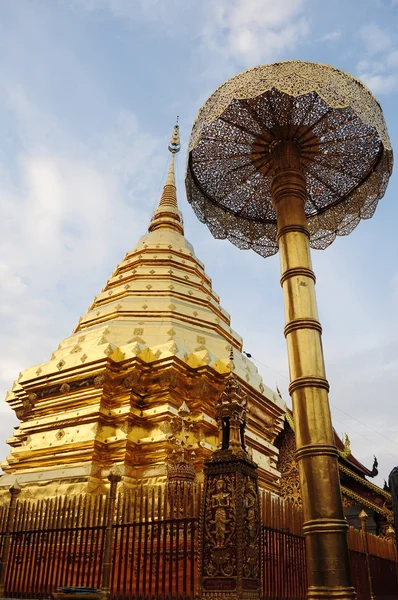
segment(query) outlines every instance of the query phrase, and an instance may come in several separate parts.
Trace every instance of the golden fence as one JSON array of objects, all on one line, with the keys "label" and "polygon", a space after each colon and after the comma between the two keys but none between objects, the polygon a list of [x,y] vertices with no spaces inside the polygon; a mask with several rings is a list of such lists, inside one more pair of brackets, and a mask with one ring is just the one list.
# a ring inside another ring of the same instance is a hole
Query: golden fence
[{"label": "golden fence", "polygon": [[305,543],[302,533],[302,511],[291,503],[264,490],[260,496],[262,527],[263,593],[266,599],[302,599],[306,598],[307,581]]},{"label": "golden fence", "polygon": [[[263,492],[261,499],[263,532],[265,537],[263,553],[264,561],[263,577],[265,598],[274,599],[304,599],[307,587],[305,543],[302,533],[303,516],[300,508],[287,501],[268,492]],[[398,563],[397,548],[394,541],[349,527],[348,534],[352,577],[358,600],[398,600]]]},{"label": "golden fence", "polygon": [[263,526],[269,527],[278,530],[282,530],[289,531],[291,534],[302,535],[303,516],[301,508],[286,500],[267,491],[260,490],[260,499],[262,522]]},{"label": "golden fence", "polygon": [[[197,554],[198,520],[202,491],[200,485],[193,489],[182,484],[168,491],[163,487],[152,488],[140,487],[134,492],[119,493],[116,498],[113,514],[109,515],[108,498],[102,495],[92,496],[85,495],[41,500],[16,502],[13,522],[9,532],[10,540],[7,564],[4,570],[5,597],[46,598],[59,586],[84,586],[103,588],[106,574],[107,530],[110,524],[112,530],[110,554],[111,564],[107,578],[112,598],[194,598],[197,587]],[[0,513],[0,519],[3,524],[2,545],[6,539],[7,517]]]},{"label": "golden fence", "polygon": [[[0,507],[0,546],[2,554],[0,581],[6,597],[47,598],[58,586],[78,586],[103,587],[107,543],[110,557],[109,589],[114,600],[177,598],[185,600],[195,600],[198,587],[198,529],[202,490],[200,486],[192,487],[180,484],[168,491],[163,487],[140,487],[136,491],[117,494],[113,505],[105,495],[61,497],[34,502],[14,500],[14,505]],[[305,542],[302,532],[302,511],[290,503],[268,492],[261,492],[263,598],[271,600],[305,600],[307,586]],[[392,541],[350,528],[348,536],[352,573],[358,600],[398,600],[398,567],[396,547]]]}]

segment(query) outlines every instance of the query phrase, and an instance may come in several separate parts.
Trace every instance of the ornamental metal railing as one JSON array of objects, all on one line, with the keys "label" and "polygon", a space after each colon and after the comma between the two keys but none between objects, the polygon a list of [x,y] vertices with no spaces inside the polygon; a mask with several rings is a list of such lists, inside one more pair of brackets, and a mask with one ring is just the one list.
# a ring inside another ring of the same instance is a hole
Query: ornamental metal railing
[{"label": "ornamental metal railing", "polygon": [[[198,532],[202,487],[182,484],[169,489],[162,487],[140,487],[136,491],[119,492],[114,507],[114,514],[109,516],[107,509],[108,496],[69,496],[35,501],[27,500],[16,500],[12,523],[7,527],[9,506],[0,507],[0,551],[7,550],[1,561],[0,588],[6,598],[47,598],[60,586],[77,586],[102,587],[106,544],[111,543],[110,594],[114,600],[176,599],[192,600],[197,596]],[[262,554],[263,598],[273,600],[304,600],[307,587],[305,543],[302,534],[302,517],[300,509],[288,502],[268,492],[263,492],[261,500],[262,514]],[[398,600],[398,564],[396,547],[393,541],[350,528],[348,537],[351,557],[351,567],[358,600],[370,600],[371,596],[377,600]],[[107,543],[107,518],[111,519],[112,535]]]}]

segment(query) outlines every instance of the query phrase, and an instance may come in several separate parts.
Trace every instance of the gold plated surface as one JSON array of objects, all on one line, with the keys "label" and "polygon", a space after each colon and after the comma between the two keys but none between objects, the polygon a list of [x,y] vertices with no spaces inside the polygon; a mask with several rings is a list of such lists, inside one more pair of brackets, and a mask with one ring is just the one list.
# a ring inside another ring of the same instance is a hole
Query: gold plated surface
[{"label": "gold plated surface", "polygon": [[315,294],[315,279],[312,269],[309,244],[309,235],[304,207],[306,202],[306,181],[301,167],[300,146],[294,140],[283,140],[271,148],[272,171],[271,194],[278,222],[277,237],[280,251],[281,279],[285,308],[285,333],[288,351],[290,378],[289,392],[292,398],[296,437],[296,459],[298,464],[304,517],[303,530],[305,536],[308,561],[308,598],[319,600],[324,597],[347,599],[355,598],[355,592],[352,586],[347,539],[348,526],[344,518],[339,480],[337,459],[338,453],[335,445],[328,401],[328,383],[326,378],[321,341],[321,329],[318,318]]},{"label": "gold plated surface", "polygon": [[220,86],[199,111],[191,133],[186,180],[188,199],[200,220],[206,224],[216,238],[227,238],[241,249],[251,248],[264,257],[278,252],[276,214],[271,199],[272,163],[270,152],[274,144],[282,140],[294,140],[300,147],[300,166],[306,181],[307,192],[305,207],[311,247],[326,248],[339,235],[349,234],[361,220],[372,216],[379,200],[384,194],[392,168],[392,150],[380,105],[371,93],[359,80],[331,66],[300,61],[288,61],[254,68],[237,75]]},{"label": "gold plated surface", "polygon": [[276,468],[277,450],[272,444],[282,425],[284,405],[278,395],[265,386],[255,366],[242,352],[242,339],[231,327],[229,314],[222,307],[202,264],[184,235],[182,219],[178,207],[174,173],[174,157],[179,147],[179,133],[176,125],[169,146],[172,156],[169,172],[160,199],[149,226],[149,231],[124,258],[80,320],[74,332],[61,342],[48,361],[22,371],[6,399],[21,421],[8,441],[12,451],[2,466],[5,473],[0,479],[0,502],[7,500],[9,488],[17,478],[22,488],[21,497],[35,499],[62,494],[78,494],[86,491],[103,493],[108,485],[107,470],[115,463],[122,468],[124,486],[134,486],[141,481],[149,485],[166,482],[166,459],[173,446],[170,425],[184,401],[191,411],[187,443],[196,451],[192,465],[200,478],[203,461],[217,445],[215,402],[224,387],[225,378],[231,370],[231,346],[234,357],[234,371],[249,399],[251,409],[247,431],[248,444],[259,467],[259,478],[262,486],[277,491],[279,487],[279,473]]}]

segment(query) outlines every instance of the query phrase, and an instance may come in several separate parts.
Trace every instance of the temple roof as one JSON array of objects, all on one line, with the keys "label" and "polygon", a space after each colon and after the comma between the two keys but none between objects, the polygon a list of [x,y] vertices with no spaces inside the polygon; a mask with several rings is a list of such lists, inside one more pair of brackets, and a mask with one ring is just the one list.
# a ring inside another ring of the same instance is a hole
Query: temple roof
[{"label": "temple roof", "polygon": [[[171,164],[158,206],[149,225],[148,231],[118,265],[102,290],[94,299],[88,310],[80,319],[75,331],[60,344],[48,361],[27,369],[22,373],[6,399],[14,405],[15,394],[22,385],[44,381],[65,373],[87,368],[91,363],[109,359],[120,362],[136,357],[148,363],[175,356],[194,368],[207,365],[219,373],[227,373],[233,368],[235,373],[255,389],[282,407],[282,400],[271,390],[264,385],[255,365],[242,352],[242,338],[230,327],[230,316],[220,305],[219,298],[212,288],[212,283],[192,246],[184,236],[183,221],[178,208],[174,169],[175,154],[179,151],[179,132],[176,124],[170,144]],[[232,347],[233,362],[230,357]]]},{"label": "temple roof", "polygon": [[[391,519],[391,494],[373,483],[367,480],[365,475],[372,476],[372,472],[359,462],[352,454],[348,437],[346,437],[345,444],[333,429],[335,442],[339,453],[338,465],[341,489],[344,496],[358,504],[370,509],[387,519]],[[285,433],[289,436],[293,436],[285,447],[285,451],[280,453],[281,461],[277,466],[282,472],[282,485],[283,495],[297,502],[301,495],[296,461],[294,457],[294,452],[289,444],[293,440],[294,444],[295,429],[292,409],[286,408],[286,418]]]},{"label": "temple roof", "polygon": [[344,460],[347,465],[363,476],[367,476],[372,477],[377,475],[377,470],[374,474],[371,469],[368,468],[364,465],[354,456],[349,447],[349,451],[347,453],[347,444],[343,442],[335,430],[333,428],[335,444],[339,452],[340,458]]},{"label": "temple roof", "polygon": [[[364,466],[351,452],[349,441],[348,444],[343,442],[333,427],[334,438],[335,444],[337,448],[339,456],[339,470],[344,473],[349,477],[357,481],[381,495],[390,500],[391,498],[391,494],[373,483],[366,480],[365,476],[373,477],[374,475],[371,470]],[[294,431],[294,422],[293,413],[290,408],[286,407],[286,420],[291,429]]]}]

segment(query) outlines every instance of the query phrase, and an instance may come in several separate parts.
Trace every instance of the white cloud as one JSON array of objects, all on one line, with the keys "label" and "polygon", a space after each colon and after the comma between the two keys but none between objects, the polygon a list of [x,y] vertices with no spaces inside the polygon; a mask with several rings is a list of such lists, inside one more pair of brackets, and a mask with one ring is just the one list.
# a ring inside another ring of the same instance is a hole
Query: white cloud
[{"label": "white cloud", "polygon": [[366,51],[370,54],[375,54],[386,51],[391,48],[392,44],[392,39],[389,32],[375,24],[370,24],[363,26],[360,30],[360,36],[362,40],[366,47]]},{"label": "white cloud", "polygon": [[394,69],[398,69],[398,49],[394,50],[387,55],[387,63],[390,68]]},{"label": "white cloud", "polygon": [[364,60],[360,60],[357,64],[357,69],[361,72],[380,72],[384,70],[385,68],[385,63],[382,61],[372,60],[368,60],[362,59]]},{"label": "white cloud", "polygon": [[327,33],[321,37],[316,41],[320,42],[335,42],[341,39],[342,34],[341,30],[334,30],[332,31]]},{"label": "white cloud", "polygon": [[[38,269],[48,271],[63,263],[63,274],[74,262],[77,256],[104,259],[110,250],[112,234],[117,232],[119,225],[129,219],[133,224],[132,209],[140,210],[138,205],[134,206],[143,189],[151,185],[150,161],[157,148],[157,141],[152,137],[140,131],[133,116],[123,111],[117,118],[113,131],[103,133],[98,139],[88,140],[85,149],[73,144],[68,134],[66,145],[62,149],[61,126],[56,127],[58,149],[53,149],[53,141],[47,141],[47,148],[37,149],[40,145],[36,130],[28,131],[24,124],[25,119],[36,111],[30,106],[26,113],[18,112],[18,122],[24,130],[26,148],[19,156],[18,167],[21,184],[19,189],[10,189],[4,181],[0,183],[5,211],[12,225],[3,232],[1,244],[6,245],[16,237],[24,243],[18,245],[11,258],[13,266],[26,270],[31,262]],[[121,187],[122,182],[126,185],[131,197],[131,209],[126,203],[126,193]],[[43,130],[47,129],[42,117]]]},{"label": "white cloud", "polygon": [[365,73],[359,72],[359,79],[363,81],[371,90],[375,94],[387,94],[396,90],[398,86],[398,75],[394,74],[383,74],[364,72]]},{"label": "white cloud", "polygon": [[206,7],[206,21],[202,35],[202,42],[204,50],[219,55],[227,60],[231,60],[239,65],[252,66],[257,63],[270,61],[279,58],[282,52],[292,51],[307,35],[309,28],[308,20],[303,15],[306,0],[287,0],[283,2],[276,2],[272,0],[220,0],[216,2],[207,2]]},{"label": "white cloud", "polygon": [[365,48],[365,51],[371,59],[361,59],[357,64],[358,76],[375,94],[388,94],[398,89],[398,51],[395,38],[386,30],[374,24],[364,26],[360,30],[360,37]]},{"label": "white cloud", "polygon": [[[297,45],[307,39],[310,24],[304,13],[309,0],[284,0],[280,3],[273,0],[204,0],[200,3],[188,3],[183,0],[172,0],[166,3],[159,0],[69,0],[72,7],[79,11],[83,9],[96,16],[107,14],[135,27],[143,20],[148,24],[156,24],[160,29],[160,35],[172,37],[177,40],[179,36],[185,36],[190,41],[189,48],[196,48],[191,40],[199,40],[205,78],[209,81],[216,79],[219,73],[225,75],[229,68],[247,67],[262,62],[270,62],[295,49]],[[329,40],[338,39],[338,31],[329,33]]]}]

